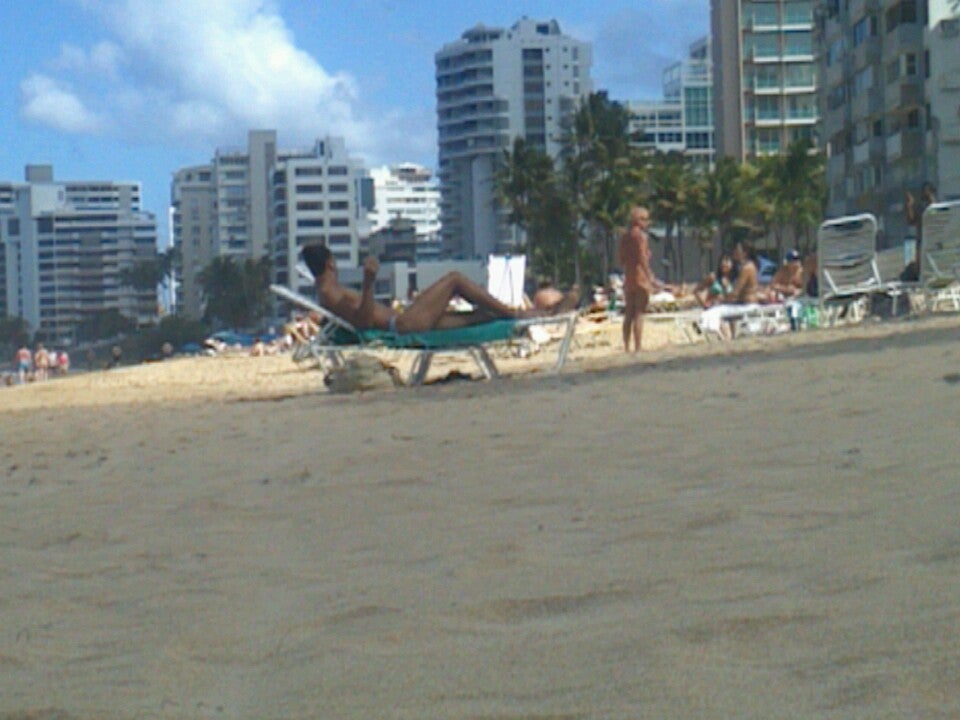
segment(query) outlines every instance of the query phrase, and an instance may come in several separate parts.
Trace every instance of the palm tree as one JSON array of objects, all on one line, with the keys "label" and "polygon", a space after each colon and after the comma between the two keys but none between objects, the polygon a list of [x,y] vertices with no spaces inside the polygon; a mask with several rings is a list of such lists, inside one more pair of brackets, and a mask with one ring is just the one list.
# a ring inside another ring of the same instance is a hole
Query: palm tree
[{"label": "palm tree", "polygon": [[201,272],[198,279],[202,287],[205,301],[204,320],[210,323],[221,323],[234,328],[246,328],[254,326],[267,310],[269,298],[270,259],[266,256],[256,260],[250,258],[238,261],[226,256],[217,256]]}]

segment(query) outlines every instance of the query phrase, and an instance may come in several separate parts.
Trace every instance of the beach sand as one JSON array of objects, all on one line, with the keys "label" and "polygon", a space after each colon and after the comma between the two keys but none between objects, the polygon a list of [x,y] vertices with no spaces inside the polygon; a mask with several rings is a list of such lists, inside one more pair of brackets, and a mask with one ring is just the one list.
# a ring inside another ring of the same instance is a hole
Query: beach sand
[{"label": "beach sand", "polygon": [[563,375],[549,375],[547,351],[527,360],[504,358],[512,378],[346,396],[329,396],[317,372],[298,370],[288,358],[194,358],[0,390],[0,718],[498,718],[955,718],[960,716],[960,449],[960,318],[949,317],[684,347],[666,343],[634,359],[615,352],[617,342],[581,342]]}]

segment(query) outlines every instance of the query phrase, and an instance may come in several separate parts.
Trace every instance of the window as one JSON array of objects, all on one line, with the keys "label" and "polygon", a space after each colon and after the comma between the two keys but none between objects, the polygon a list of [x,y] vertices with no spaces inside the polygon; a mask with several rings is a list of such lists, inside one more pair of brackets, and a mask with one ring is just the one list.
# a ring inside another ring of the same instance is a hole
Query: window
[{"label": "window", "polygon": [[907,119],[907,128],[920,128],[920,112],[918,109],[914,109],[908,112]]},{"label": "window", "polygon": [[344,176],[348,174],[348,168],[343,166],[331,166],[328,170],[328,175],[333,176]]},{"label": "window", "polygon": [[883,125],[882,120],[874,120],[872,127],[872,131],[873,137],[883,137]]},{"label": "window", "polygon": [[856,22],[853,28],[853,46],[856,47],[863,43],[869,36],[869,18],[865,16]]},{"label": "window", "polygon": [[7,231],[8,235],[13,236],[18,236],[20,233],[20,222],[19,218],[8,218],[7,225]]},{"label": "window", "polygon": [[295,176],[299,177],[308,176],[323,176],[323,167],[299,167],[295,169]]},{"label": "window", "polygon": [[907,76],[913,76],[917,75],[917,56],[913,53],[907,53],[904,57],[904,74]]},{"label": "window", "polygon": [[330,184],[328,187],[328,193],[343,193],[348,191],[348,185],[344,184]]},{"label": "window", "polygon": [[900,76],[900,59],[899,57],[887,63],[886,72],[886,77],[887,83],[895,82]]}]

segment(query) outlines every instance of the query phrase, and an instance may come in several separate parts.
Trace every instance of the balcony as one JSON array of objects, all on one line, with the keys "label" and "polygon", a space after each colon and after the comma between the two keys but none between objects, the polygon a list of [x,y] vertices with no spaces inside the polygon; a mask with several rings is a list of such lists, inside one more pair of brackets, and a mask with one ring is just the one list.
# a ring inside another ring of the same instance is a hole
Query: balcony
[{"label": "balcony", "polygon": [[784,122],[788,125],[804,125],[816,123],[818,119],[818,114],[815,108],[799,108],[795,109],[789,109]]},{"label": "balcony", "polygon": [[901,155],[902,146],[901,135],[899,132],[895,134],[887,137],[885,150],[887,159],[892,161]]},{"label": "balcony", "polygon": [[854,164],[859,164],[867,162],[869,159],[869,142],[866,141],[853,146],[853,160]]}]

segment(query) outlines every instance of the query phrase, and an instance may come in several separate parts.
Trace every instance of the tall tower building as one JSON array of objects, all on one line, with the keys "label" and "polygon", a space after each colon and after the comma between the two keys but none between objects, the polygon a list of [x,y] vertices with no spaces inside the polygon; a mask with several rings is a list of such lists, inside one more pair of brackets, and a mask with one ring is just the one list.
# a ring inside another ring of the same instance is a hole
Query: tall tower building
[{"label": "tall tower building", "polygon": [[363,193],[372,194],[361,165],[348,157],[344,142],[337,137],[320,140],[310,149],[278,150],[275,130],[250,131],[246,149],[218,149],[210,163],[177,170],[171,185],[172,222],[174,245],[180,249],[177,310],[190,317],[199,318],[203,310],[203,295],[198,276],[214,257],[227,256],[242,259],[270,256],[274,262],[274,275],[277,282],[287,283],[296,264],[297,247],[310,240],[326,241],[344,266],[356,265],[360,238],[368,231],[366,216],[358,208],[372,205],[372,198],[364,199]]},{"label": "tall tower building", "polygon": [[105,311],[116,311],[138,325],[153,323],[158,319],[157,288],[139,290],[124,283],[123,274],[138,263],[155,259],[157,248],[157,226],[155,216],[141,210],[140,183],[104,181],[54,181],[52,165],[31,165],[26,168],[25,183],[0,183],[0,251],[4,272],[2,309],[6,314],[23,318],[51,344],[71,344],[80,339],[78,330],[84,321]]},{"label": "tall tower building", "polygon": [[321,242],[329,247],[340,266],[349,268],[358,266],[360,238],[369,234],[368,212],[372,207],[372,183],[361,163],[350,157],[343,139],[336,136],[317,140],[312,150],[282,153],[272,171],[271,186],[275,271],[276,283],[310,289],[297,277],[296,266],[299,261],[299,249],[305,244]]},{"label": "tall tower building", "polygon": [[704,37],[691,44],[688,59],[669,66],[663,73],[663,100],[654,102],[630,101],[627,105],[631,115],[630,132],[636,146],[666,152],[674,151],[682,153],[696,162],[709,166],[713,164],[715,148],[714,142],[712,61],[709,38]]},{"label": "tall tower building", "polygon": [[444,46],[435,56],[437,92],[442,239],[447,252],[460,257],[482,257],[491,252],[509,250],[518,242],[496,203],[493,178],[496,164],[517,136],[555,157],[560,153],[565,121],[592,90],[590,79],[591,46],[563,34],[556,20],[541,22],[524,18],[508,29],[478,25],[462,34],[460,40]]},{"label": "tall tower building", "polygon": [[718,155],[729,156],[742,161],[765,155],[782,153],[792,142],[809,139],[815,147],[820,145],[816,48],[814,37],[814,0],[711,0],[716,140]]},{"label": "tall tower building", "polygon": [[398,165],[370,169],[374,187],[374,208],[370,215],[372,231],[382,230],[390,225],[391,221],[398,219],[410,220],[413,224],[418,243],[434,243],[439,240],[440,228],[440,192],[438,184],[429,169],[413,163],[403,163]]},{"label": "tall tower building", "polygon": [[924,49],[925,3],[917,0],[827,0],[820,20],[821,70],[824,80],[823,107],[823,132],[828,148],[828,216],[834,217],[859,212],[871,212],[880,220],[885,244],[897,244],[910,234],[904,213],[905,190],[918,194],[924,181],[936,179],[936,139],[924,90],[932,56]]},{"label": "tall tower building", "polygon": [[929,64],[927,86],[927,98],[932,119],[930,123],[936,148],[936,182],[940,198],[946,200],[960,199],[960,4],[954,0],[929,0],[929,15],[926,33],[926,41]]}]

